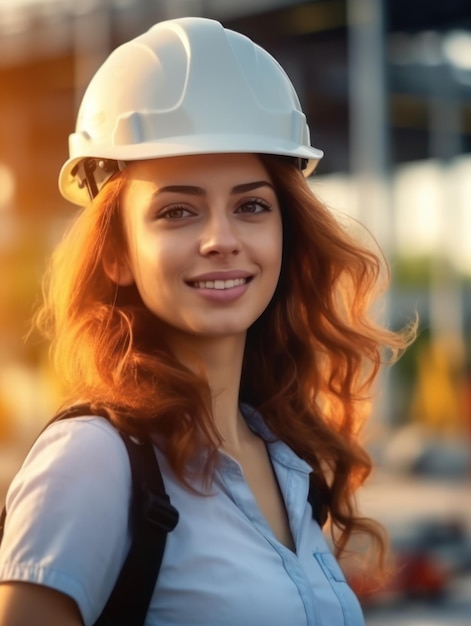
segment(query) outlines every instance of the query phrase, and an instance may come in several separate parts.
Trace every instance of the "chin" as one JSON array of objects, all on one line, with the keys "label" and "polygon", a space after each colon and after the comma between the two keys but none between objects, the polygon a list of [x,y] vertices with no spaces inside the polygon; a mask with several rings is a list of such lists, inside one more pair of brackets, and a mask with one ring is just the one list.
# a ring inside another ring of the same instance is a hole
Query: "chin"
[{"label": "chin", "polygon": [[219,327],[221,328],[213,326],[205,328],[200,328],[196,329],[192,332],[193,336],[210,339],[215,339],[234,338],[245,337],[247,330],[245,327],[241,328],[240,326],[236,327],[229,326]]}]

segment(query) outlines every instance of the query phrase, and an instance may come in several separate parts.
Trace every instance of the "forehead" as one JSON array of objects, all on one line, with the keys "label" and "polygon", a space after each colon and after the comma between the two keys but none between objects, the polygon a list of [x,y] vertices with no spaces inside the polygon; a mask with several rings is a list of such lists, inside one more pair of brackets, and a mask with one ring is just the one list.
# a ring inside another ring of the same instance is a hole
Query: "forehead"
[{"label": "forehead", "polygon": [[270,180],[268,172],[258,155],[241,153],[241,154],[228,153],[224,154],[191,155],[187,156],[163,158],[131,162],[126,169],[126,174],[129,190],[143,185],[157,187],[167,184],[182,182],[189,184],[193,182],[204,186],[226,181],[230,183],[242,179],[250,179],[254,177]]}]

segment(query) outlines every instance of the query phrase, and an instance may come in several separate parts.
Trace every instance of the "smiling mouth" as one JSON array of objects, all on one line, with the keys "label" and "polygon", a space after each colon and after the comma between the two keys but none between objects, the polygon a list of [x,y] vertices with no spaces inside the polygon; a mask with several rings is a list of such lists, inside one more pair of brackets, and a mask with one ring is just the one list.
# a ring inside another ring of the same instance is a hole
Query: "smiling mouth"
[{"label": "smiling mouth", "polygon": [[198,281],[189,283],[191,287],[195,288],[204,289],[211,289],[220,290],[231,289],[245,284],[251,281],[251,277],[247,277],[245,278],[239,278],[223,280],[218,280]]}]

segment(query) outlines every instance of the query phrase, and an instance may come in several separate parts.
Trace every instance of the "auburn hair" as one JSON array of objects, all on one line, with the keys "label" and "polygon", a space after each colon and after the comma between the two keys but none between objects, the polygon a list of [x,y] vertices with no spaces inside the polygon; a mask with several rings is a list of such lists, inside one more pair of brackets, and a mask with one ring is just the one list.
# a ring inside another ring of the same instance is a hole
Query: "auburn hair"
[{"label": "auburn hair", "polygon": [[[300,171],[285,158],[260,156],[276,188],[283,220],[283,257],[281,275],[274,297],[261,317],[248,330],[239,398],[261,412],[271,431],[313,467],[311,480],[327,504],[336,556],[341,557],[353,532],[365,533],[373,540],[380,563],[385,555],[386,541],[380,525],[357,514],[355,492],[371,472],[371,459],[361,443],[361,429],[369,412],[371,388],[382,363],[393,362],[413,338],[413,327],[396,333],[381,326],[371,316],[371,305],[389,279],[380,254],[354,240],[326,206],[316,198]],[[189,460],[204,446],[210,451],[202,474],[209,480],[220,440],[212,418],[210,391],[204,372],[194,372],[179,362],[166,344],[163,324],[145,308],[135,287],[118,287],[107,275],[103,261],[127,254],[119,200],[127,176],[126,170],[112,178],[93,201],[77,217],[54,252],[45,278],[43,302],[36,315],[36,323],[51,342],[52,359],[66,392],[65,403],[89,401],[98,414],[105,409],[117,427],[136,435],[159,434],[171,467],[183,482],[189,486]]]}]

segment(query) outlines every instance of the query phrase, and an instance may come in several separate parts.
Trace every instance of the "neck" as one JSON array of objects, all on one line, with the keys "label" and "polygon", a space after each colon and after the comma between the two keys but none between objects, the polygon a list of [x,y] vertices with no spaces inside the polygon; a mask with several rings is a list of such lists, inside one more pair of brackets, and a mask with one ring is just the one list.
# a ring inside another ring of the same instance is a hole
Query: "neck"
[{"label": "neck", "polygon": [[247,426],[239,411],[239,394],[241,374],[245,344],[245,335],[239,335],[212,339],[198,337],[172,338],[170,344],[175,356],[184,364],[195,372],[203,370],[208,380],[211,396],[213,417],[222,440],[221,448],[227,450],[239,449],[247,433]]}]

